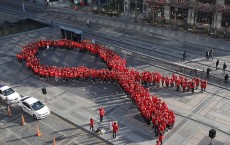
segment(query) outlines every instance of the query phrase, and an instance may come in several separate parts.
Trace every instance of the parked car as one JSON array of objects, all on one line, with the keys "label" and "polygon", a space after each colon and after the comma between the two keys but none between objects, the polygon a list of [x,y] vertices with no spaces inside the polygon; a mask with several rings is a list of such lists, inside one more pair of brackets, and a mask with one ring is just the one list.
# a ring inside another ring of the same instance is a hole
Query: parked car
[{"label": "parked car", "polygon": [[49,116],[50,112],[50,109],[45,105],[41,102],[35,98],[33,97],[26,96],[24,97],[23,98],[19,100],[19,104],[18,104],[24,112],[28,113],[29,115],[33,116],[34,119],[41,119],[46,117]]},{"label": "parked car", "polygon": [[12,104],[18,102],[21,97],[18,93],[11,88],[7,86],[3,85],[0,84],[0,98],[4,101],[5,101],[7,97],[7,102],[8,104]]}]

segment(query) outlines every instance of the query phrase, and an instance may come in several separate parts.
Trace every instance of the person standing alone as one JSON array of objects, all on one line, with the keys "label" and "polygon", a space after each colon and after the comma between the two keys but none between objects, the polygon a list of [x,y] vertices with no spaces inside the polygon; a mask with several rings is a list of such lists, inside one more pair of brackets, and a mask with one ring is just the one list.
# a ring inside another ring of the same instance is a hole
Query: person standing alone
[{"label": "person standing alone", "polygon": [[217,59],[216,64],[216,71],[218,69],[219,61],[219,59]]},{"label": "person standing alone", "polygon": [[119,128],[117,123],[115,121],[112,126],[113,126],[113,138],[116,138],[116,134]]},{"label": "person standing alone", "polygon": [[226,63],[224,61],[223,68],[223,72],[225,75],[225,71],[227,67]]},{"label": "person standing alone", "polygon": [[91,117],[90,122],[90,131],[91,129],[93,133],[94,129],[94,121]]},{"label": "person standing alone", "polygon": [[99,107],[100,120],[100,124],[103,120],[103,118],[105,114],[105,111],[103,107],[102,107],[100,109]]}]

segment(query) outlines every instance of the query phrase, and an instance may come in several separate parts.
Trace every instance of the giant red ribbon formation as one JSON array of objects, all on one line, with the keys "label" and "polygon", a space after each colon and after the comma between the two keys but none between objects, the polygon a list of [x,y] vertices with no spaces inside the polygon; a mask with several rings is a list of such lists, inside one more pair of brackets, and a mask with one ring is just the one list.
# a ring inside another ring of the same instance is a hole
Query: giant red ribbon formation
[{"label": "giant red ribbon formation", "polygon": [[[131,99],[134,104],[138,107],[142,116],[149,124],[151,120],[154,126],[158,128],[159,132],[164,133],[166,127],[172,128],[175,121],[175,116],[173,111],[169,110],[167,104],[155,95],[151,95],[149,89],[144,87],[140,82],[153,83],[153,82],[160,86],[160,81],[164,81],[166,78],[166,84],[168,77],[164,78],[160,73],[156,72],[150,72],[146,71],[140,72],[130,69],[126,67],[126,60],[122,58],[117,54],[111,50],[101,45],[89,43],[88,41],[76,42],[69,40],[63,39],[65,40],[41,40],[24,46],[21,53],[17,54],[18,61],[22,62],[24,59],[28,69],[31,69],[34,74],[47,78],[64,79],[72,80],[77,79],[82,79],[86,78],[99,79],[103,81],[107,80],[116,81],[127,94]],[[63,67],[49,66],[41,64],[37,56],[39,50],[43,50],[49,47],[52,49],[57,48],[64,49],[62,48],[75,49],[86,50],[94,55],[98,55],[107,65],[109,69],[102,69],[98,70],[85,67],[87,66],[67,67]],[[173,78],[178,77],[174,75]]]}]

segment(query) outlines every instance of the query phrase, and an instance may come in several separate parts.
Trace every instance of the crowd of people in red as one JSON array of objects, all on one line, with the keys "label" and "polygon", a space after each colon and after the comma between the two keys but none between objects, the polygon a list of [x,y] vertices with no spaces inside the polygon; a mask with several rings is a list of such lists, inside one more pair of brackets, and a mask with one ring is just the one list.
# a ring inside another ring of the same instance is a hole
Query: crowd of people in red
[{"label": "crowd of people in red", "polygon": [[[129,96],[132,101],[137,107],[139,109],[140,113],[149,125],[152,123],[156,136],[159,136],[159,142],[162,143],[163,135],[166,130],[173,128],[175,121],[175,115],[173,111],[168,108],[167,104],[155,95],[151,95],[149,89],[146,85],[153,85],[158,87],[162,86],[171,87],[177,86],[177,90],[179,91],[180,87],[183,88],[183,91],[190,90],[194,93],[194,88],[198,88],[200,84],[202,90],[205,90],[207,83],[205,80],[201,80],[198,78],[193,78],[192,80],[188,80],[186,77],[180,76],[173,74],[172,77],[164,76],[157,72],[151,72],[147,71],[139,72],[133,69],[129,69],[126,65],[126,60],[122,58],[117,54],[111,50],[102,46],[97,44],[93,44],[86,41],[79,42],[75,42],[70,40],[63,39],[61,40],[41,40],[27,45],[22,48],[22,52],[17,55],[18,61],[21,62],[25,61],[27,68],[37,75],[48,80],[50,79],[61,80],[75,80],[86,79],[90,78],[95,81],[114,81],[118,83],[124,91]],[[98,70],[86,67],[86,66],[69,67],[65,67],[49,66],[41,64],[39,59],[37,56],[40,50],[44,50],[45,49],[67,49],[74,50],[72,49],[86,50],[90,53],[94,55],[99,56],[107,65],[109,69],[102,69]],[[100,116],[104,116],[103,112]],[[103,117],[99,120],[102,121]]]}]

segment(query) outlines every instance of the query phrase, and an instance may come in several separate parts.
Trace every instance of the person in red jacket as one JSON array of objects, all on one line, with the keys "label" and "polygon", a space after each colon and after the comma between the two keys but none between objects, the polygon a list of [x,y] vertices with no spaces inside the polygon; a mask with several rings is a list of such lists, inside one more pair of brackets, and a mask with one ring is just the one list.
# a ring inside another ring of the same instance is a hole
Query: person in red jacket
[{"label": "person in red jacket", "polygon": [[183,82],[182,86],[183,88],[183,92],[185,92],[186,88],[186,82]]},{"label": "person in red jacket", "polygon": [[160,133],[159,137],[159,141],[161,144],[160,145],[164,144],[163,143],[163,139],[164,137],[162,133]]},{"label": "person in red jacket", "polygon": [[94,129],[94,121],[91,117],[90,122],[90,131],[91,129],[93,133]]},{"label": "person in red jacket", "polygon": [[115,121],[112,126],[113,128],[113,138],[116,138],[116,134],[119,128],[117,123]]},{"label": "person in red jacket", "polygon": [[207,83],[208,82],[204,80],[203,90],[205,91],[206,89]]},{"label": "person in red jacket", "polygon": [[157,139],[156,144],[157,145],[161,145],[161,141],[160,143]]},{"label": "person in red jacket", "polygon": [[103,107],[101,107],[100,109],[99,107],[100,119],[100,124],[103,120],[103,118],[105,114],[105,112]]}]

